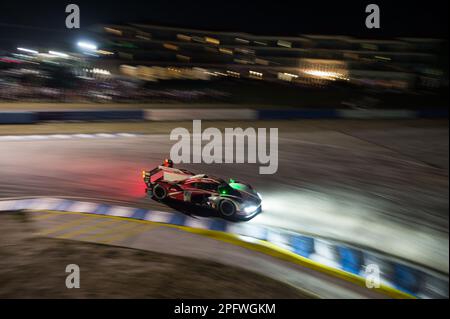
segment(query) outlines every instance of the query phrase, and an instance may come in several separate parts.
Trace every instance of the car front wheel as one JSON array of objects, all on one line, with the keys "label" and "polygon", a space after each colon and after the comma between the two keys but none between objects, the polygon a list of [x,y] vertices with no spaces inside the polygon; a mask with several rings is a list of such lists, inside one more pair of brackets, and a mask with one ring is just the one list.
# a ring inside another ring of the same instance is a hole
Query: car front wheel
[{"label": "car front wheel", "polygon": [[230,217],[234,216],[237,210],[237,208],[235,204],[232,201],[228,200],[224,199],[226,200],[222,200],[219,204],[219,211],[222,215],[226,217]]}]

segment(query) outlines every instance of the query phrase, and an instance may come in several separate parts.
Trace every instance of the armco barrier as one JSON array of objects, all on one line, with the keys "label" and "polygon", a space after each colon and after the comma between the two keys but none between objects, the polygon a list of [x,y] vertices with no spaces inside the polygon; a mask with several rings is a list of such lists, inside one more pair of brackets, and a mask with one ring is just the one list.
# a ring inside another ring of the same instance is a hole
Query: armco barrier
[{"label": "armco barrier", "polygon": [[422,109],[417,112],[417,117],[422,118],[448,118],[449,114],[449,110],[447,109]]},{"label": "armco barrier", "polygon": [[258,110],[258,119],[263,120],[267,120],[302,119],[403,119],[426,118],[448,118],[448,110],[434,109],[425,109],[417,111],[413,110],[373,109],[362,110],[348,109],[308,109],[298,110],[294,109],[290,110],[282,109],[280,110],[272,109],[266,110]]},{"label": "armco barrier", "polygon": [[366,270],[371,265],[376,265],[380,272],[381,283],[391,295],[402,297],[413,296],[420,298],[449,298],[448,275],[441,274],[429,269],[422,268],[397,259],[368,250],[333,241],[317,238],[283,230],[247,223],[231,223],[220,219],[210,218],[196,218],[176,212],[166,212],[121,206],[114,206],[103,204],[70,200],[57,198],[29,198],[31,199],[6,200],[0,201],[0,211],[37,210],[50,210],[86,213],[144,220],[194,229],[208,231],[233,234],[239,236],[240,240],[253,242],[257,239],[267,243],[276,249],[284,251],[309,261],[318,268],[333,272],[342,277],[349,278],[355,282],[365,282]]},{"label": "armco barrier", "polygon": [[40,121],[97,121],[126,120],[172,121],[207,120],[275,120],[298,119],[403,119],[426,118],[448,118],[448,109],[422,109],[417,111],[409,110],[395,110],[389,109],[367,110],[337,109],[254,109],[245,108],[243,109],[232,108],[210,109],[206,108],[198,109],[188,107],[185,109],[155,109],[133,110],[77,110],[22,112],[0,112],[0,124],[23,124],[34,123]]},{"label": "armco barrier", "polygon": [[261,120],[277,120],[300,119],[411,119],[423,117],[432,117],[433,115],[437,118],[446,116],[444,112],[439,112],[435,113],[431,112],[420,112],[409,110],[389,110],[385,109],[371,110],[361,110],[339,109],[297,110],[282,110],[259,110],[258,117]]},{"label": "armco barrier", "polygon": [[410,119],[418,117],[417,111],[407,110],[396,110],[380,109],[375,110],[338,110],[337,113],[339,118],[350,119]]},{"label": "armco barrier", "polygon": [[229,109],[199,109],[187,108],[185,109],[149,109],[145,110],[145,119],[153,121],[173,121],[196,120],[254,120],[258,119],[258,111],[250,109],[239,109],[235,108]]},{"label": "armco barrier", "polygon": [[37,113],[33,112],[29,112],[23,111],[18,112],[0,111],[0,124],[32,124],[36,122],[37,122],[38,118]]},{"label": "armco barrier", "polygon": [[144,120],[144,110],[69,110],[67,111],[41,111],[37,112],[39,121],[94,121],[117,120]]},{"label": "armco barrier", "polygon": [[278,120],[291,119],[302,119],[300,118],[309,119],[322,119],[320,118],[326,119],[339,118],[337,110],[333,109],[304,110],[299,110],[294,109],[292,110],[258,110],[258,118],[261,120],[273,120],[280,119]]}]

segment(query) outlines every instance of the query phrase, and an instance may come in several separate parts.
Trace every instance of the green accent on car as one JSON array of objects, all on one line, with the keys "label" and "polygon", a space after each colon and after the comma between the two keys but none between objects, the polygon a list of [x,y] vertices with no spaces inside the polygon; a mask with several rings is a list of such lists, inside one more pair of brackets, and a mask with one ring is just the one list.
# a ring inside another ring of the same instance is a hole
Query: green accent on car
[{"label": "green accent on car", "polygon": [[244,185],[239,183],[232,182],[231,181],[229,185],[233,188],[239,190],[244,190],[248,187]]}]

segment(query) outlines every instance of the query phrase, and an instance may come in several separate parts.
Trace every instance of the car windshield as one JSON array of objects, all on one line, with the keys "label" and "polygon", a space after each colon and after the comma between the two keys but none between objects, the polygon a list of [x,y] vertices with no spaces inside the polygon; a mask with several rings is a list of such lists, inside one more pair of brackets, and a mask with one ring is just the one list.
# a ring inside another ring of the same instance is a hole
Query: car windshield
[{"label": "car windshield", "polygon": [[231,188],[238,190],[243,191],[245,192],[254,194],[255,192],[251,186],[249,185],[244,184],[236,182],[234,182],[229,184]]}]

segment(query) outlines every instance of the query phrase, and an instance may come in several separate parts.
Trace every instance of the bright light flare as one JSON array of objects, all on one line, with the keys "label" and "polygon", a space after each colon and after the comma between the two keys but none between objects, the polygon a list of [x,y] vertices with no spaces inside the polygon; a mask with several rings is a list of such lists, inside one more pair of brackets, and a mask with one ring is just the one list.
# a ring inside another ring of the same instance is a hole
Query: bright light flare
[{"label": "bright light flare", "polygon": [[97,46],[94,43],[82,41],[79,41],[77,44],[80,48],[88,50],[95,51],[97,50]]},{"label": "bright light flare", "polygon": [[245,213],[249,214],[255,212],[258,208],[257,206],[251,205],[252,206],[248,206],[244,208]]},{"label": "bright light flare", "polygon": [[16,49],[19,51],[35,54],[38,54],[39,52],[35,50],[24,48],[19,47],[19,48]]},{"label": "bright light flare", "polygon": [[56,51],[48,51],[49,54],[55,56],[66,58],[70,56],[68,54]]},{"label": "bright light flare", "polygon": [[330,80],[341,79],[346,79],[344,74],[338,72],[326,71],[319,70],[313,69],[304,69],[306,70],[302,70],[302,72],[308,75],[316,77]]}]

